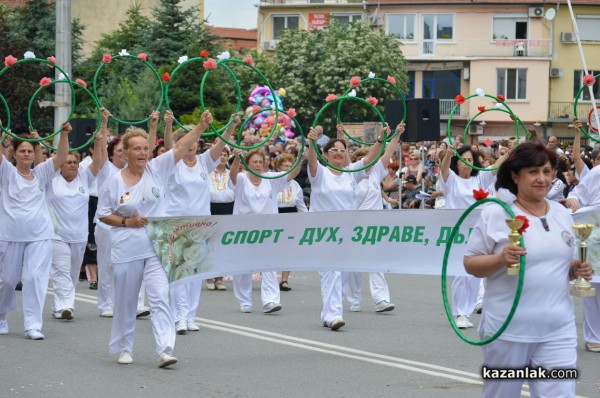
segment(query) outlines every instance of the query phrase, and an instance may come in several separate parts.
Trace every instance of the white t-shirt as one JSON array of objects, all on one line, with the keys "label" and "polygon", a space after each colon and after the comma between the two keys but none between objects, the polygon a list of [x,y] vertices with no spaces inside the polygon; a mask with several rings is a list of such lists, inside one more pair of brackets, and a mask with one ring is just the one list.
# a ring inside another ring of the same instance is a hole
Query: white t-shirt
[{"label": "white t-shirt", "polygon": [[[89,168],[93,160],[92,156],[88,155],[80,162],[79,167],[80,170]],[[91,196],[99,197],[98,196],[98,188],[96,179],[94,177],[94,179],[90,187],[89,194]]]},{"label": "white t-shirt", "polygon": [[202,154],[196,155],[196,161],[195,165],[191,167],[180,161],[176,166],[176,171],[168,178],[165,194],[164,207],[164,211],[160,211],[162,216],[199,216],[210,215],[210,174],[216,167],[219,163],[220,159],[213,160],[208,150]]},{"label": "white t-shirt", "polygon": [[[121,169],[117,168],[111,161],[106,161],[103,167],[99,170],[95,180],[95,183],[99,192],[103,192],[106,190],[108,181],[112,175],[118,173]],[[99,212],[98,206],[94,217],[94,221],[98,227],[103,228],[107,230],[111,228],[110,226],[99,221],[98,210]]]},{"label": "white t-shirt", "polygon": [[[541,342],[565,338],[576,338],[575,316],[572,299],[569,292],[569,271],[574,252],[575,239],[572,232],[572,219],[569,211],[561,205],[552,201],[547,201],[549,208],[547,219],[549,231],[545,231],[539,218],[525,213],[512,203],[511,207],[516,215],[524,215],[528,218],[530,226],[523,235],[524,242],[527,253],[525,260],[525,279],[518,307],[509,326],[499,338],[503,340],[530,343]],[[513,302],[518,281],[518,276],[508,276],[504,267],[487,277],[485,295],[483,305],[484,310],[479,325],[480,336],[485,339],[495,333],[506,319]],[[482,212],[469,239],[465,253],[468,256],[500,253],[509,242],[508,237],[510,230],[504,221],[508,216],[501,206],[487,206]]]},{"label": "white t-shirt", "polygon": [[581,171],[581,173],[578,173],[576,170],[575,173],[575,177],[580,181],[590,172],[590,168],[584,163],[583,168]]},{"label": "white t-shirt", "polygon": [[381,182],[387,173],[386,169],[382,164],[380,160],[367,171],[367,176],[360,181],[358,185],[359,193],[359,210],[383,210],[383,201],[381,191]]},{"label": "white t-shirt", "polygon": [[[318,163],[316,175],[313,177],[309,171],[309,179],[312,188],[311,193],[310,212],[356,210],[359,206],[359,196],[358,183],[364,178],[365,174],[364,170],[359,172],[344,172],[339,175],[334,174],[330,169]],[[363,166],[362,159],[348,166],[347,169],[351,170],[359,168]]]},{"label": "white t-shirt", "polygon": [[586,207],[600,204],[600,165],[593,168],[580,180],[578,185],[569,193],[568,198],[575,198],[579,201],[580,207]]},{"label": "white t-shirt", "polygon": [[277,196],[277,204],[278,208],[289,208],[296,207],[298,212],[307,212],[308,210],[304,201],[304,197],[302,189],[298,183],[294,179],[288,182],[287,186],[280,191]]},{"label": "white t-shirt", "polygon": [[84,168],[80,168],[76,177],[70,183],[60,174],[55,177],[47,187],[47,200],[54,228],[55,234],[53,239],[69,243],[87,242],[88,238],[88,210],[90,191],[92,184],[96,179],[88,167]]},{"label": "white t-shirt", "polygon": [[475,202],[473,195],[473,190],[486,189],[494,183],[495,175],[490,171],[481,171],[475,176],[471,176],[467,179],[460,177],[450,168],[447,180],[444,183],[443,178],[439,179],[441,189],[444,193],[446,209],[465,209]]},{"label": "white t-shirt", "polygon": [[228,183],[230,173],[228,169],[225,169],[224,173],[219,173],[216,169],[211,172],[210,177],[210,199],[211,203],[230,203],[234,201],[234,192]]},{"label": "white t-shirt", "polygon": [[51,239],[54,233],[50,216],[46,203],[45,190],[48,184],[58,173],[54,169],[54,162],[51,158],[36,166],[32,171],[34,178],[30,181],[20,176],[16,168],[1,154],[2,158],[0,165],[0,240],[14,242],[28,242]]},{"label": "white t-shirt", "polygon": [[[249,180],[248,173],[239,173],[234,188],[235,195],[234,202],[233,214],[278,214],[276,194],[287,184],[287,175],[273,179],[261,179],[260,183],[257,187]],[[229,180],[229,184],[233,186],[232,180]]]},{"label": "white t-shirt", "polygon": [[[126,186],[122,177],[122,171],[111,176],[105,189],[101,191],[98,209],[98,214],[100,218],[116,214],[125,217],[141,216],[146,217],[157,216],[157,212],[160,211],[160,203],[164,198],[164,187],[168,178],[175,170],[174,152],[170,150],[147,163],[141,179],[135,186],[131,187]],[[112,263],[122,263],[152,257],[156,255],[144,228],[113,227],[110,234],[112,244],[111,259]]]},{"label": "white t-shirt", "polygon": [[564,199],[564,183],[559,179],[557,178],[553,181],[549,191],[546,195],[546,199],[558,202],[560,200]]}]

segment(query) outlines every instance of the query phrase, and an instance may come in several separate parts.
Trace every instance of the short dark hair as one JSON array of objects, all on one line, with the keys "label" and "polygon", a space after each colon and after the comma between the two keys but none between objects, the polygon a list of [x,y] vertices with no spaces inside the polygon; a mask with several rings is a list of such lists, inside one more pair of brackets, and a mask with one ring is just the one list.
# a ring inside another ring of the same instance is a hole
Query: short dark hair
[{"label": "short dark hair", "polygon": [[323,148],[323,153],[325,153],[327,152],[334,146],[336,142],[341,142],[346,149],[347,149],[347,145],[345,141],[341,139],[335,138],[331,138]]},{"label": "short dark hair", "polygon": [[539,167],[545,165],[548,161],[553,169],[557,166],[557,156],[555,152],[547,148],[547,146],[541,143],[525,142],[516,147],[502,164],[498,170],[495,186],[496,190],[503,188],[507,189],[516,196],[518,188],[513,179],[512,173],[517,173],[522,169],[529,167]]},{"label": "short dark hair", "polygon": [[[471,173],[470,176],[477,176],[479,171],[478,168],[481,168],[482,166],[479,160],[479,152],[475,152],[468,146],[462,146],[456,150],[458,154],[462,157],[466,152],[471,152],[473,156],[473,161],[472,165],[476,167],[471,169]],[[450,169],[454,171],[458,175],[458,162],[461,161],[457,156],[453,156],[451,160],[450,165]]]}]

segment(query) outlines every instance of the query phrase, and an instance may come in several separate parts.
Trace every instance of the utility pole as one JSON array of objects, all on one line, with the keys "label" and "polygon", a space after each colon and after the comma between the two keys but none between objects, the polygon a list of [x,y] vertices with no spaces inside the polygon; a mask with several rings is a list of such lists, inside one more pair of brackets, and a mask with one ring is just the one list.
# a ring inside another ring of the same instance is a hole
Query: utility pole
[{"label": "utility pole", "polygon": [[[56,12],[56,49],[55,54],[58,64],[71,79],[72,77],[72,39],[71,0],[55,0]],[[62,123],[68,118],[71,107],[72,93],[68,84],[55,84],[55,102],[60,105],[55,107],[54,120],[54,127],[55,131],[59,129]],[[55,137],[54,147],[58,146],[60,134]],[[58,79],[60,72],[55,69],[55,79]]]}]

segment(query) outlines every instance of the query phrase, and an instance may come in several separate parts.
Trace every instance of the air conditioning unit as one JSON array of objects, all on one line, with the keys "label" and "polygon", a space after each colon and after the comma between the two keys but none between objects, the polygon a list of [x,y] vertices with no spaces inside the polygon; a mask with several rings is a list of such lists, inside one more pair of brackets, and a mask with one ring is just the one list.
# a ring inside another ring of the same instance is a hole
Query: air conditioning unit
[{"label": "air conditioning unit", "polygon": [[551,68],[550,71],[549,76],[550,74],[550,78],[558,78],[562,77],[563,73],[563,69],[561,68]]},{"label": "air conditioning unit", "polygon": [[269,41],[264,41],[262,46],[263,50],[271,51],[275,50],[277,45],[277,41],[275,40],[267,40]]},{"label": "air conditioning unit", "polygon": [[373,15],[369,16],[369,21],[370,25],[375,26],[382,26],[383,24],[383,19],[381,16],[377,15]]},{"label": "air conditioning unit", "polygon": [[561,35],[561,41],[564,43],[569,43],[576,42],[576,35],[572,32],[562,32]]},{"label": "air conditioning unit", "polygon": [[530,7],[528,13],[529,17],[536,18],[540,18],[544,16],[544,11],[543,7]]},{"label": "air conditioning unit", "polygon": [[470,68],[467,67],[463,69],[463,78],[466,82],[467,81],[470,79]]},{"label": "air conditioning unit", "polygon": [[469,127],[469,134],[472,135],[482,135],[483,133],[483,126],[479,124],[471,124]]}]

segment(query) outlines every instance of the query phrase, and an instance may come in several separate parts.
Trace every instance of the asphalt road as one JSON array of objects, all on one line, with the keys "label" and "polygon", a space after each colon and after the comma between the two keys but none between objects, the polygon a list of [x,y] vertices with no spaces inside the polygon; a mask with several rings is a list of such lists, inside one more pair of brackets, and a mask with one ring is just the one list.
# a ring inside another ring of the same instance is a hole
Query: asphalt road
[{"label": "asphalt road", "polygon": [[[227,292],[203,291],[198,313],[201,330],[177,337],[175,353],[180,362],[168,369],[158,369],[150,318],[138,320],[133,365],[118,365],[115,357],[107,354],[111,320],[99,317],[95,304],[95,292],[88,289],[86,283],[78,283],[74,321],[55,320],[50,317],[51,293],[47,297],[43,332],[47,340],[33,341],[24,339],[23,320],[19,294],[18,310],[9,314],[10,334],[0,337],[0,397],[88,398],[135,397],[392,397],[479,397],[481,392],[480,364],[482,359],[481,348],[469,345],[459,340],[450,327],[443,310],[438,277],[406,275],[388,275],[392,299],[398,308],[392,312],[376,314],[369,294],[367,276],[363,275],[363,294],[362,313],[345,312],[346,326],[336,333],[324,328],[319,320],[321,305],[317,273],[292,273],[290,280],[292,291],[282,293],[283,311],[265,316],[260,309],[259,282],[254,285],[254,313],[242,315],[232,292],[231,282],[226,282]],[[578,350],[579,362],[578,397],[600,397],[599,355],[585,352],[581,339]],[[576,298],[579,331],[581,331],[581,305]],[[528,388],[524,387],[522,396],[528,396]]]}]

